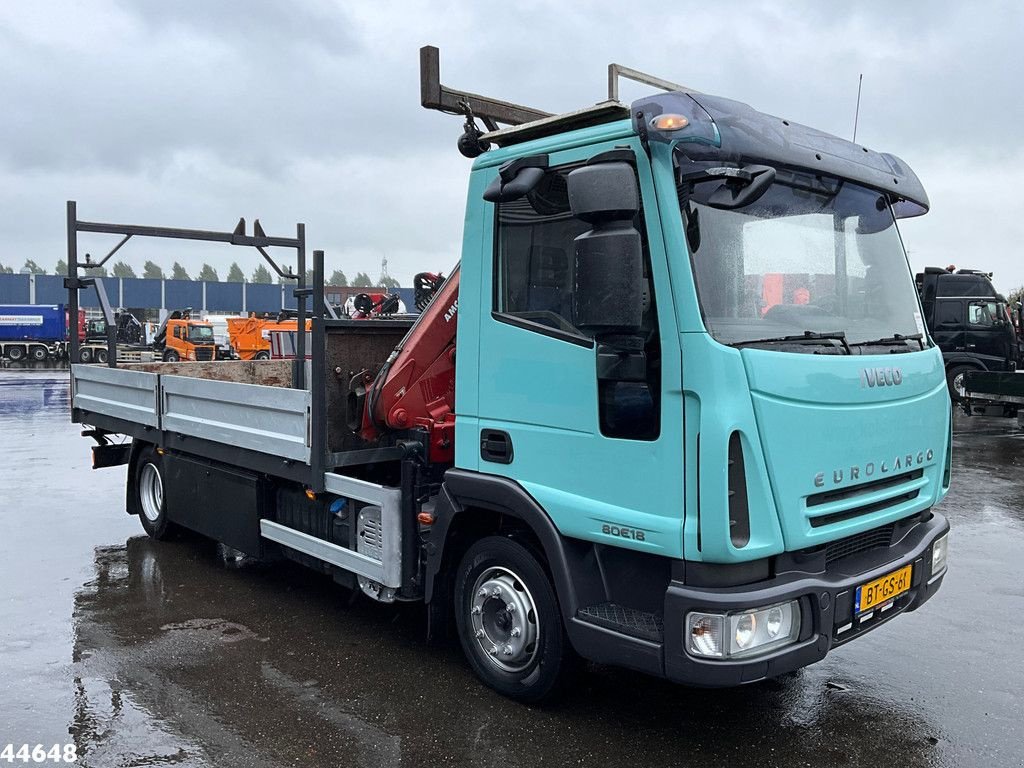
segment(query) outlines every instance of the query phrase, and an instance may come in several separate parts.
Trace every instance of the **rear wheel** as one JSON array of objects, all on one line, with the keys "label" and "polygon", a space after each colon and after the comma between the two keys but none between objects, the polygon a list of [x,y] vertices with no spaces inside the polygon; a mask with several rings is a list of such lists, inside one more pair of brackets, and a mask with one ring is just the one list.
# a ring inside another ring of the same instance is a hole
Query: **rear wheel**
[{"label": "rear wheel", "polygon": [[45,361],[48,357],[48,352],[45,347],[37,345],[31,348],[31,355],[34,360],[40,362]]},{"label": "rear wheel", "polygon": [[264,350],[257,352],[254,356],[253,360],[269,360],[270,356],[269,352]]},{"label": "rear wheel", "polygon": [[955,365],[948,369],[946,374],[947,382],[951,399],[955,403],[961,402],[965,399],[966,393],[964,386],[964,375],[969,372],[979,370],[973,366],[965,365]]},{"label": "rear wheel", "polygon": [[16,346],[8,347],[8,355],[10,359],[15,362],[21,361],[25,358],[26,352],[24,347]]},{"label": "rear wheel", "polygon": [[549,578],[537,558],[524,546],[510,539],[495,536],[480,540],[471,546],[460,563],[456,577],[455,594],[456,623],[463,651],[478,677],[501,694],[524,702],[537,702],[556,690],[572,668],[574,655],[564,630],[555,594]]},{"label": "rear wheel", "polygon": [[80,349],[79,354],[79,362],[87,364],[93,362],[93,349],[86,347]]},{"label": "rear wheel", "polygon": [[163,357],[164,362],[177,362],[181,359],[179,355],[174,349],[169,349],[164,351]]},{"label": "rear wheel", "polygon": [[95,358],[98,363],[104,364],[108,362],[108,350],[101,348],[96,350]]},{"label": "rear wheel", "polygon": [[141,523],[147,534],[154,539],[161,540],[169,537],[176,531],[176,526],[168,520],[166,512],[167,505],[162,463],[159,454],[151,447],[144,451],[136,465],[136,486],[138,497]]}]

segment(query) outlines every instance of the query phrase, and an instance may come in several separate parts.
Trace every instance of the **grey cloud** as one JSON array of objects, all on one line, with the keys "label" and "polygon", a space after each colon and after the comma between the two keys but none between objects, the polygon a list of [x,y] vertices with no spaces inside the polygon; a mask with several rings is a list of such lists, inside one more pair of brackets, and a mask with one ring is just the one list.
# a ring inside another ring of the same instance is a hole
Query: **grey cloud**
[{"label": "grey cloud", "polygon": [[[468,162],[455,152],[459,120],[419,109],[417,47],[428,42],[441,47],[442,79],[450,85],[556,111],[598,101],[605,95],[605,65],[613,60],[845,136],[851,135],[858,73],[865,75],[858,140],[901,156],[914,167],[932,193],[933,213],[904,227],[914,263],[947,263],[954,252],[965,265],[995,269],[1000,285],[1024,283],[1009,223],[1022,219],[1021,203],[986,191],[1010,181],[1021,155],[1022,100],[1018,99],[1024,5],[1013,3],[864,2],[845,7],[830,3],[634,3],[625,12],[621,3],[383,3],[103,0],[66,4],[54,1],[0,7],[0,90],[6,99],[0,130],[0,263],[20,265],[29,256],[53,265],[63,250],[63,200],[74,196],[91,218],[226,228],[240,215],[258,215],[278,232],[305,220],[312,247],[323,246],[342,269],[376,274],[383,253],[404,282],[420,269],[448,269],[460,250]],[[125,256],[138,265],[151,253],[179,256],[160,245],[134,244]],[[207,256],[184,249],[180,256],[193,272]],[[230,250],[211,255],[222,268],[237,256]]]}]

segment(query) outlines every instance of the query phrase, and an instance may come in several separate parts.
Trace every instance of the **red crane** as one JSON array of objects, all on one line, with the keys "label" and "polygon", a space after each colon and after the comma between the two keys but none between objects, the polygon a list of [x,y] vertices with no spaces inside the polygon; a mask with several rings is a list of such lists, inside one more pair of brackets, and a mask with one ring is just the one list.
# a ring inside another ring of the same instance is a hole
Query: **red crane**
[{"label": "red crane", "polygon": [[[428,460],[432,463],[452,463],[454,459],[455,354],[458,304],[459,271],[458,266],[440,286],[402,342],[392,353],[375,378],[366,396],[360,433],[367,440],[375,440],[388,430],[406,430],[417,427],[425,429],[428,435]],[[437,282],[441,281],[441,276],[429,275]]]}]

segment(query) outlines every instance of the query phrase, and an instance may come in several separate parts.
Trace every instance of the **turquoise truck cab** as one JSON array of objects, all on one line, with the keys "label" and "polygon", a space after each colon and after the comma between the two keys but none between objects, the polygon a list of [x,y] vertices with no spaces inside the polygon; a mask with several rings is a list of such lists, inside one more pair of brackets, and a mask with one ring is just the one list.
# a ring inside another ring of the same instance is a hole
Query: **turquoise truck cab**
[{"label": "turquoise truck cab", "polygon": [[[951,412],[940,351],[929,339],[896,219],[926,212],[928,199],[915,174],[901,160],[722,98],[669,91],[617,111],[597,108],[589,124],[577,114],[483,136],[500,146],[477,157],[470,177],[458,303],[455,468],[448,471],[436,535],[456,513],[485,508],[525,522],[552,577],[568,642],[583,656],[698,685],[731,685],[770,677],[819,660],[834,648],[925,602],[939,588],[945,569],[947,522],[934,508],[949,490]],[[591,245],[610,228],[629,228],[639,243],[636,271],[616,243]],[[483,647],[462,639],[476,670],[487,677],[488,629]],[[631,185],[636,193],[635,211],[621,193]],[[594,302],[613,320],[603,329]],[[620,317],[635,311],[627,333]]]}]

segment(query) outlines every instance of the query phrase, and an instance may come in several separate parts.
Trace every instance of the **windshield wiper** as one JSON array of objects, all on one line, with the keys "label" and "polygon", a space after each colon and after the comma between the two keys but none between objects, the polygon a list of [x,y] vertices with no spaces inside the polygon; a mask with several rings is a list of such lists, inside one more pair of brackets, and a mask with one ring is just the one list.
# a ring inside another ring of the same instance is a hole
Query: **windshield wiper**
[{"label": "windshield wiper", "polygon": [[798,342],[822,340],[838,340],[847,355],[853,354],[846,340],[845,331],[818,332],[804,330],[802,334],[741,341],[731,344],[731,346],[738,347],[750,345],[792,342]]},{"label": "windshield wiper", "polygon": [[895,333],[891,336],[868,341],[856,342],[852,346],[861,346],[901,344],[911,341],[917,341],[922,351],[925,347],[923,342],[924,336],[920,333],[906,335]]}]

